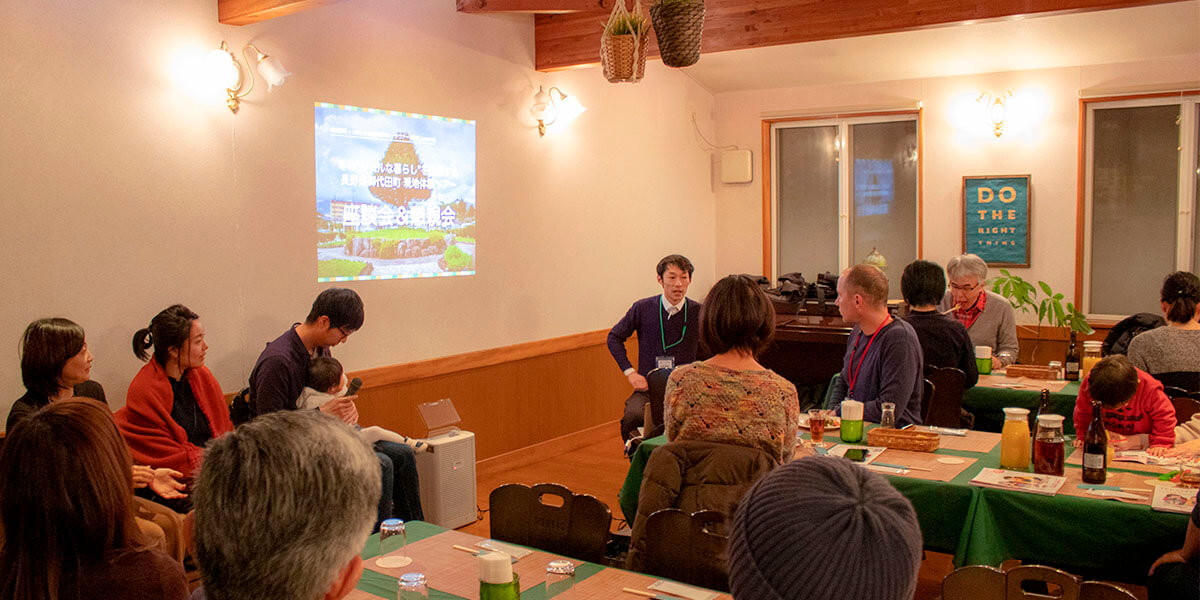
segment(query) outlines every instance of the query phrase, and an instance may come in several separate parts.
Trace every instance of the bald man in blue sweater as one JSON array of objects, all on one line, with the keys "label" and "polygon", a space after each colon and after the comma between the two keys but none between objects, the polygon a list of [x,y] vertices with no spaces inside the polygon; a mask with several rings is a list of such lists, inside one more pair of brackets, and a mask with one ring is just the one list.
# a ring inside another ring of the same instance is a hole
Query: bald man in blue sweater
[{"label": "bald man in blue sweater", "polygon": [[[696,360],[699,336],[698,318],[700,303],[685,297],[695,267],[685,256],[674,254],[662,258],[657,265],[657,281],[663,290],[662,294],[638,300],[608,334],[607,347],[633,388],[633,392],[627,400],[621,423],[622,438],[627,441],[643,423],[644,407],[649,401],[648,384],[645,375],[659,366],[675,366],[689,364]],[[638,335],[638,365],[635,369],[627,356],[624,343],[635,331]]]}]

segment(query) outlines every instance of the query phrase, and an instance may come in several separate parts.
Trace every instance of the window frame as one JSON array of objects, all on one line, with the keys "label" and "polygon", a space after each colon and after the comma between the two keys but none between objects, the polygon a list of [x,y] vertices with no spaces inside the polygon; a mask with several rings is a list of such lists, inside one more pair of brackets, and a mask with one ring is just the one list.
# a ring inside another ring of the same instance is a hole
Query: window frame
[{"label": "window frame", "polygon": [[1126,108],[1179,105],[1180,109],[1177,174],[1175,270],[1192,271],[1195,246],[1200,240],[1192,239],[1196,224],[1197,189],[1195,172],[1188,165],[1200,165],[1200,137],[1197,133],[1197,125],[1200,120],[1200,90],[1086,98],[1080,99],[1079,152],[1079,172],[1076,233],[1077,243],[1075,283],[1075,296],[1077,305],[1090,321],[1119,321],[1127,316],[1091,312],[1092,229],[1094,185],[1094,114],[1097,109]]},{"label": "window frame", "polygon": [[853,223],[850,210],[853,199],[851,149],[849,130],[852,125],[893,122],[914,121],[916,126],[917,142],[915,235],[916,243],[915,254],[918,259],[923,258],[923,108],[854,113],[842,113],[762,119],[763,154],[770,159],[762,161],[763,181],[762,215],[763,221],[763,275],[774,281],[780,275],[778,264],[778,181],[775,175],[778,167],[777,132],[782,128],[837,126],[839,144],[838,153],[838,273],[850,266]]}]

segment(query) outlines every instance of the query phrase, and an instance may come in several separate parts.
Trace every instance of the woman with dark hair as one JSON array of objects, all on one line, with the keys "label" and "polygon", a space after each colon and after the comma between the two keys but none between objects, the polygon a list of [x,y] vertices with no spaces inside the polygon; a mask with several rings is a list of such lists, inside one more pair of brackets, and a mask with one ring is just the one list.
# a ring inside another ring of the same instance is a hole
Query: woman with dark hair
[{"label": "woman with dark hair", "polygon": [[755,357],[771,343],[774,330],[774,310],[769,300],[754,282],[741,276],[731,275],[717,282],[704,300],[699,317],[701,346],[713,354],[711,358],[674,369],[667,383],[665,405],[666,434],[669,440],[693,440],[723,443],[762,449],[782,464],[792,458],[797,441],[799,406],[796,388],[787,380],[759,364]]},{"label": "woman with dark hair", "polygon": [[1167,326],[1140,333],[1129,342],[1127,356],[1134,366],[1152,375],[1164,385],[1179,387],[1189,392],[1200,391],[1200,283],[1200,278],[1189,272],[1179,271],[1165,277],[1160,293],[1161,307],[1167,321]]},{"label": "woman with dark hair", "polygon": [[43,318],[30,323],[23,334],[20,345],[22,381],[28,391],[14,403],[7,418],[5,430],[12,430],[19,421],[29,414],[53,401],[78,396],[89,397],[106,404],[104,391],[101,385],[89,379],[93,358],[87,346],[84,331],[79,325],[65,318]]},{"label": "woman with dark hair", "polygon": [[[166,308],[153,318],[149,326],[136,332],[132,342],[135,357],[147,362],[131,382],[124,407],[115,413],[116,423],[136,460],[157,468],[162,467],[178,471],[184,481],[190,481],[202,458],[203,448],[207,441],[233,430],[224,395],[216,379],[203,363],[207,349],[204,329],[196,313],[179,304]],[[171,498],[148,492],[149,498],[183,514],[189,511],[192,503],[188,497]],[[153,347],[153,357],[146,351]]]},{"label": "woman with dark hair", "polygon": [[182,564],[145,544],[134,518],[130,457],[106,406],[86,398],[53,403],[30,414],[8,433],[0,458],[0,523],[5,539],[0,551],[0,597],[15,600],[83,600],[117,598],[132,600],[183,600],[189,596]]}]

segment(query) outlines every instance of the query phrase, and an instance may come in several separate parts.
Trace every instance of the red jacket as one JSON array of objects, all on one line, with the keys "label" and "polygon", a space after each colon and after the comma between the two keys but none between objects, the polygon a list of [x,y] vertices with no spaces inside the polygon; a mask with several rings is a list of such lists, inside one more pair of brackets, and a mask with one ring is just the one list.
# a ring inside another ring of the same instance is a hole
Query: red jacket
[{"label": "red jacket", "polygon": [[[1131,401],[1123,407],[1116,409],[1103,409],[1103,420],[1105,429],[1122,435],[1148,434],[1150,447],[1161,446],[1169,447],[1174,446],[1176,417],[1173,405],[1165,394],[1161,383],[1143,370],[1137,368],[1138,382],[1137,389]],[[1092,399],[1088,390],[1088,383],[1085,379],[1081,386],[1074,412],[1074,422],[1077,436],[1082,439],[1086,434],[1092,418]]]},{"label": "red jacket", "polygon": [[[154,468],[168,467],[182,473],[189,480],[202,461],[203,449],[188,442],[186,431],[170,417],[174,399],[171,384],[163,367],[152,358],[139,372],[130,384],[125,406],[115,413],[114,418],[130,450],[135,463],[148,465]],[[207,419],[214,438],[232,431],[233,427],[224,395],[218,383],[207,367],[187,369],[185,376],[190,384],[197,403]]]}]

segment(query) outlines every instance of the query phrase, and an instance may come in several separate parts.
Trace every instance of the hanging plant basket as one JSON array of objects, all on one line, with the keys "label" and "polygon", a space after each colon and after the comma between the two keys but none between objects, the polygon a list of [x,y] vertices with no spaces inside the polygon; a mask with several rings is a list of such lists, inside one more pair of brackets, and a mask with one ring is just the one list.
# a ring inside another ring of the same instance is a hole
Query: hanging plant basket
[{"label": "hanging plant basket", "polygon": [[605,26],[601,41],[601,61],[605,78],[612,83],[628,82],[635,83],[643,78],[645,70],[645,50],[648,39],[650,23],[641,12],[640,2],[635,3],[634,11],[625,10],[624,0],[620,0],[614,3],[614,8],[609,21]]},{"label": "hanging plant basket", "polygon": [[703,0],[658,0],[649,9],[662,61],[667,66],[679,68],[694,64],[699,61],[705,13],[705,5]]}]

